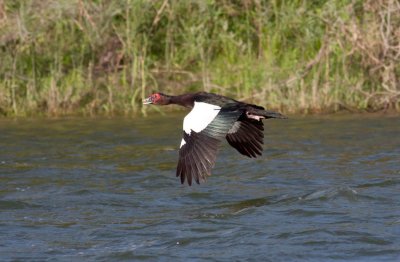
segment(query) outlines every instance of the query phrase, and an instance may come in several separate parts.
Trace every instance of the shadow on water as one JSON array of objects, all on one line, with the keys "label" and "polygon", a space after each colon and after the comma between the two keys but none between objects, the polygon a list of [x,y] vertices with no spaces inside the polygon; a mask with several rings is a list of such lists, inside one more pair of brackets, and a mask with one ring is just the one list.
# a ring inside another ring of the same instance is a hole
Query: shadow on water
[{"label": "shadow on water", "polygon": [[226,145],[221,148],[213,174],[205,184],[190,187],[180,185],[175,172],[182,114],[163,116],[155,116],[144,119],[112,119],[0,120],[0,253],[3,260],[26,260],[39,261],[56,259],[68,261],[170,260],[221,261],[243,260],[300,261],[352,260],[359,261],[400,260],[400,157],[400,119],[393,117],[362,117],[358,116],[293,118],[283,121],[266,121],[264,156],[257,159],[247,159]]}]

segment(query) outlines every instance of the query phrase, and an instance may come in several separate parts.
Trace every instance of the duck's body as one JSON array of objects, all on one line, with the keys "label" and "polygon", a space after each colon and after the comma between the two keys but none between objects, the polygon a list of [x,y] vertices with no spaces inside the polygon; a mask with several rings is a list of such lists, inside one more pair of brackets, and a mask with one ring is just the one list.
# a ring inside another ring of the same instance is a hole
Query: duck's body
[{"label": "duck's body", "polygon": [[231,146],[235,148],[240,153],[249,157],[256,157],[262,155],[263,133],[263,124],[262,119],[267,118],[287,118],[279,113],[270,111],[266,111],[263,107],[238,101],[227,97],[205,92],[198,92],[200,93],[187,94],[176,96],[170,96],[160,93],[156,93],[144,100],[144,104],[154,104],[161,105],[176,104],[193,109],[184,119],[183,124],[183,136],[180,147],[179,154],[179,158],[176,175],[180,176],[182,185],[186,179],[190,186],[193,180],[199,184],[200,180],[204,181],[207,175],[211,175],[211,170],[214,165],[219,144],[225,138]]}]

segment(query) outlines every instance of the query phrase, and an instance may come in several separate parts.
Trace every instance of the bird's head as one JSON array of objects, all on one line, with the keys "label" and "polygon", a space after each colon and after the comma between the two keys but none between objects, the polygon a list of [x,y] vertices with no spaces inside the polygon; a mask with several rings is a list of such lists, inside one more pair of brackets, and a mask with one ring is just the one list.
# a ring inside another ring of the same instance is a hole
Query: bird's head
[{"label": "bird's head", "polygon": [[164,105],[169,104],[169,99],[170,97],[162,93],[161,93],[158,92],[151,95],[147,98],[143,100],[143,104],[147,104]]}]

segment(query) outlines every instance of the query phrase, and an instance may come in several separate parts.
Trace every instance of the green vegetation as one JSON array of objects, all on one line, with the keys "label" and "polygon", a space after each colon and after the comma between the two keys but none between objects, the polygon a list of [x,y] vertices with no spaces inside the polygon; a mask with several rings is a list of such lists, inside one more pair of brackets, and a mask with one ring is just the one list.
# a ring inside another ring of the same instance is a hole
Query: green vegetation
[{"label": "green vegetation", "polygon": [[330,112],[344,109],[354,111],[400,110],[400,3],[395,0],[337,0],[325,1],[287,0],[235,0],[153,0],[0,0],[0,115],[54,115],[75,113],[84,114],[145,113],[140,100],[154,90],[175,94],[184,92],[202,90],[223,94],[286,112]]}]

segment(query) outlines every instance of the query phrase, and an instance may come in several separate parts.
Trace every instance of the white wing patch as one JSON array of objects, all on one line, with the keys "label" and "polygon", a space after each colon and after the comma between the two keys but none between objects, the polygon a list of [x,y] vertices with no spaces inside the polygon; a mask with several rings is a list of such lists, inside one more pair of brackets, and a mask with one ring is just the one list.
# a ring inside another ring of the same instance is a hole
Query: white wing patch
[{"label": "white wing patch", "polygon": [[186,141],[182,138],[180,146],[181,149],[182,147],[182,146],[186,144]]},{"label": "white wing patch", "polygon": [[[219,106],[202,102],[195,102],[193,108],[189,114],[184,118],[183,124],[183,128],[186,133],[190,135],[191,131],[192,130],[196,132],[200,132],[208,126],[217,115],[221,108]],[[183,139],[181,146],[185,143]]]}]

